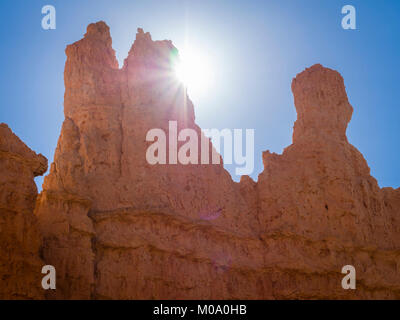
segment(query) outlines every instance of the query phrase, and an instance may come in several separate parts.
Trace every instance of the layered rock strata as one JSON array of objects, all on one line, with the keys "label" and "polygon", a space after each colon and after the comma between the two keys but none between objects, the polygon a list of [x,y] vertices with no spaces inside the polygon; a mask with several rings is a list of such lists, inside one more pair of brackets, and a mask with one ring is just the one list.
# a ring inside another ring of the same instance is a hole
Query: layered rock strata
[{"label": "layered rock strata", "polygon": [[[361,153],[348,142],[345,131],[354,111],[348,100],[343,79],[337,72],[317,64],[297,75],[291,84],[298,116],[294,126],[293,143],[280,155],[266,151],[263,155],[264,169],[256,182],[245,176],[236,184],[221,164],[185,165],[181,164],[151,165],[146,161],[146,150],[152,142],[145,141],[147,132],[157,127],[169,133],[169,121],[177,121],[178,130],[190,127],[202,136],[201,129],[195,124],[194,108],[184,89],[174,77],[173,65],[178,53],[170,41],[154,41],[141,28],[121,70],[116,60],[108,27],[104,22],[89,25],[84,38],[66,48],[64,122],[49,175],[45,179],[35,210],[43,237],[42,250],[44,262],[55,266],[57,271],[57,290],[48,293],[50,298],[65,299],[359,299],[400,298],[400,189],[380,189]],[[343,290],[341,268],[352,264],[357,270],[357,290]],[[207,148],[214,148],[207,139]]]}]

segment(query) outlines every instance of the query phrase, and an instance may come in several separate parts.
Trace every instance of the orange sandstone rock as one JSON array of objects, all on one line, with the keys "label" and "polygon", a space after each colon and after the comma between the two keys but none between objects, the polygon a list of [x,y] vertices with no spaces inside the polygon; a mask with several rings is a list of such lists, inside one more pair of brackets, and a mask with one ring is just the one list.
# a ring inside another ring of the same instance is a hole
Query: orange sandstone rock
[{"label": "orange sandstone rock", "polygon": [[[256,184],[248,176],[235,184],[221,165],[149,165],[144,157],[149,143],[144,140],[148,130],[159,127],[168,133],[168,121],[176,120],[179,128],[193,128],[200,134],[200,128],[195,124],[193,105],[173,77],[170,58],[177,52],[170,41],[153,41],[150,35],[139,28],[135,41],[122,69],[118,69],[107,25],[101,22],[89,26],[85,38],[67,48],[65,111],[66,116],[50,175],[46,178],[36,211],[45,237],[44,257],[58,269],[60,289],[56,296],[60,298],[168,299],[326,298],[398,298],[400,293],[398,237],[399,220],[397,214],[399,190],[381,191],[361,154],[347,142],[346,129],[353,110],[348,101],[342,77],[335,71],[316,65],[297,75],[292,85],[298,116],[294,129],[293,142],[281,155],[263,153],[265,168]],[[341,288],[341,267],[352,263],[357,269],[358,290],[349,292]]]},{"label": "orange sandstone rock", "polygon": [[41,286],[41,270],[44,264],[40,257],[41,238],[37,226],[36,218],[33,214],[37,192],[36,184],[34,182],[34,177],[43,174],[47,169],[47,160],[43,155],[38,155],[27,147],[5,124],[0,124],[0,254],[0,299],[40,299],[44,297],[44,291]]},{"label": "orange sandstone rock", "polygon": [[[345,133],[353,110],[347,99],[342,77],[336,72],[317,64],[299,74],[293,81],[292,87],[298,118],[294,126],[293,144],[285,149],[281,156],[267,152],[263,154],[264,170],[259,176],[257,185],[258,195],[259,215],[262,237],[267,247],[265,258],[270,266],[282,268],[295,279],[283,288],[284,298],[398,298],[400,290],[398,223],[393,210],[400,191],[384,192],[379,188],[376,181],[370,174],[370,170],[361,153],[348,142]],[[349,264],[355,266],[357,271],[357,291],[347,292],[338,285],[343,275],[339,273],[342,267]],[[388,199],[385,205],[385,194]]]},{"label": "orange sandstone rock", "polygon": [[[293,143],[280,155],[263,152],[264,170],[256,182],[245,176],[236,184],[222,165],[150,165],[146,160],[146,134],[150,129],[159,128],[168,133],[168,121],[177,121],[178,128],[192,128],[201,136],[201,129],[195,124],[194,108],[185,91],[174,78],[171,64],[177,52],[170,41],[152,41],[150,34],[138,29],[136,39],[122,68],[118,68],[108,28],[104,22],[89,25],[83,39],[67,47],[67,60],[65,70],[65,117],[50,173],[45,179],[35,210],[43,237],[42,250],[45,262],[55,266],[57,271],[57,290],[49,294],[49,298],[114,299],[362,299],[400,298],[400,237],[400,189],[380,189],[361,153],[347,141],[346,131],[353,109],[348,100],[343,80],[338,72],[315,65],[296,76],[291,85],[298,117],[294,126]],[[341,288],[342,266],[355,265],[357,273],[357,290],[345,290]]]},{"label": "orange sandstone rock", "polygon": [[[200,136],[201,131],[194,121],[194,108],[184,90],[172,75],[171,55],[177,54],[170,41],[152,41],[150,35],[139,29],[136,39],[122,69],[118,69],[111,43],[108,27],[101,22],[89,26],[84,38],[68,47],[65,74],[65,119],[50,173],[45,179],[36,210],[44,237],[44,259],[57,268],[58,284],[55,298],[124,298],[185,297],[179,288],[190,287],[194,280],[182,278],[183,269],[171,267],[179,263],[182,254],[194,253],[204,247],[202,254],[190,262],[193,273],[202,272],[204,277],[215,269],[212,261],[229,249],[213,248],[212,239],[200,244],[208,225],[214,228],[228,231],[236,236],[249,237],[257,227],[255,212],[251,212],[238,187],[221,165],[149,165],[145,156],[150,143],[145,140],[149,129],[160,128],[168,132],[168,121],[177,121],[179,128],[193,128]],[[199,285],[205,280],[199,279],[190,296],[218,294],[216,290]],[[187,239],[199,227],[199,239]],[[165,289],[155,290],[159,283],[169,284]],[[163,222],[171,225],[171,230],[165,230]],[[170,259],[172,265],[165,264],[164,259]],[[251,254],[247,244],[243,250]],[[165,273],[165,279],[161,279],[159,272]],[[226,246],[242,245],[227,242]],[[197,264],[198,259],[209,262]],[[144,249],[148,257],[142,259]],[[183,235],[181,228],[188,230]],[[178,241],[185,247],[179,248]],[[146,251],[153,247],[159,249]]]}]

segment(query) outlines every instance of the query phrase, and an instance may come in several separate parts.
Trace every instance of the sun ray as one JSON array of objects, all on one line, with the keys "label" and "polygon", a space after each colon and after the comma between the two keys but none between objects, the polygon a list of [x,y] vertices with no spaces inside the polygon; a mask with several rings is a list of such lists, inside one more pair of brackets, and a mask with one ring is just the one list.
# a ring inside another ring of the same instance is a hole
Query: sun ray
[{"label": "sun ray", "polygon": [[187,47],[179,53],[179,57],[174,65],[174,72],[177,79],[180,82],[187,88],[189,93],[192,95],[198,96],[205,93],[210,86],[213,80],[212,69],[210,66],[210,59],[206,59],[208,58],[198,53],[200,52]]}]

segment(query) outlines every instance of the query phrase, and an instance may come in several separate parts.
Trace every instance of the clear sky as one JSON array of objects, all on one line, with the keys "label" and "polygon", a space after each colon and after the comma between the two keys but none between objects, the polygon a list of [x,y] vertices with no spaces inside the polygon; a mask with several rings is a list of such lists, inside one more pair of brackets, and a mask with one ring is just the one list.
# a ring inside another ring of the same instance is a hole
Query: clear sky
[{"label": "clear sky", "polygon": [[[212,63],[214,74],[212,84],[205,92],[192,95],[198,124],[203,128],[255,128],[255,170],[252,176],[255,180],[262,169],[261,152],[267,149],[279,153],[291,143],[292,129],[296,116],[290,85],[293,77],[304,69],[316,63],[338,70],[344,78],[350,102],[354,108],[353,118],[348,129],[349,141],[362,152],[380,186],[400,187],[400,129],[400,0],[394,0],[269,0],[258,1],[214,0],[209,1],[169,0],[67,0],[0,0],[0,122],[5,122],[32,149],[45,155],[52,162],[63,119],[63,74],[66,45],[81,39],[89,23],[104,20],[110,27],[118,60],[121,65],[135,37],[137,26],[150,32],[154,40],[171,39],[178,49],[184,46],[185,39]],[[41,8],[48,3],[56,7],[57,30],[43,30],[41,26]],[[344,30],[341,26],[341,8],[346,4],[354,5],[357,15],[357,30]],[[42,177],[36,180],[41,185]]]}]

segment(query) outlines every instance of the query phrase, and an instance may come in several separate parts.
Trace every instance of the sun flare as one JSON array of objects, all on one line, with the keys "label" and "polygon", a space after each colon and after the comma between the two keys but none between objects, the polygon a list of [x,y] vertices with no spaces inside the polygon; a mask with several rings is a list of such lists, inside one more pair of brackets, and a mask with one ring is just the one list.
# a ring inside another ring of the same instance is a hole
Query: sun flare
[{"label": "sun flare", "polygon": [[209,88],[212,83],[213,79],[212,70],[209,59],[193,50],[186,49],[180,52],[180,61],[175,65],[174,69],[177,79],[186,86],[191,93],[197,95],[202,94]]}]

